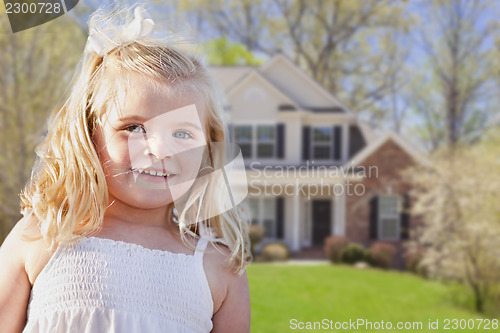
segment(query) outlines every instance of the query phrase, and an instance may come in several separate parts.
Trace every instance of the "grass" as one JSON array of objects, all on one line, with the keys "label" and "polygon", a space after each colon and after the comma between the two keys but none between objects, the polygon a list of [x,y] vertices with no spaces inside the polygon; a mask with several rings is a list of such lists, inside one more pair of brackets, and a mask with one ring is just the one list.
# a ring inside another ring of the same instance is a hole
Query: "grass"
[{"label": "grass", "polygon": [[[335,266],[327,264],[313,265],[262,264],[249,265],[247,272],[250,286],[252,313],[252,332],[259,333],[271,332],[275,333],[300,331],[317,332],[389,332],[494,332],[499,330],[492,327],[488,330],[478,329],[481,316],[464,306],[455,305],[457,289],[436,282],[424,280],[411,274],[371,269],[359,270],[346,266]],[[366,325],[356,328],[335,330],[329,328],[317,329],[290,329],[290,319],[295,319],[299,322],[321,322],[324,318],[336,322],[347,322],[362,319],[373,323],[390,322],[394,325],[392,329],[366,329]],[[470,319],[469,325],[474,324],[474,329],[453,329],[451,322],[448,331],[444,329],[445,319],[461,319],[463,324]],[[422,322],[422,329],[397,330],[395,325],[399,322]],[[433,322],[438,321],[439,329],[429,329],[429,319]]]}]

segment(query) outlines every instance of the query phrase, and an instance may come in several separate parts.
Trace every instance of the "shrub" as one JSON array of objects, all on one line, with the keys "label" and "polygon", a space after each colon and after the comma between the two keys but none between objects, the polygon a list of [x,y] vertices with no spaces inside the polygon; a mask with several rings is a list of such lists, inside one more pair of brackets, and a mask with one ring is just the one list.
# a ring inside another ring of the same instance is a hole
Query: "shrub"
[{"label": "shrub", "polygon": [[404,255],[405,263],[407,270],[413,273],[421,276],[426,277],[427,275],[426,269],[420,265],[423,258],[424,253],[424,249],[420,247],[411,247],[406,250]]},{"label": "shrub", "polygon": [[360,261],[365,261],[365,250],[363,246],[359,244],[355,243],[349,243],[341,250],[340,255],[340,261],[344,263],[351,264],[353,264]]},{"label": "shrub", "polygon": [[368,248],[366,249],[365,250],[365,259],[367,263],[371,266],[376,266],[376,265],[372,258],[371,254],[371,250],[372,249]]},{"label": "shrub", "polygon": [[386,269],[390,268],[393,260],[396,253],[396,247],[390,244],[382,242],[378,242],[371,245],[370,251],[370,261],[374,266]]},{"label": "shrub", "polygon": [[285,244],[281,243],[268,243],[263,247],[261,252],[261,256],[260,256],[262,261],[285,261],[289,259],[290,252],[288,248]]},{"label": "shrub", "polygon": [[324,249],[326,257],[333,263],[337,263],[340,262],[340,254],[343,248],[348,245],[349,241],[347,237],[341,236],[330,236],[325,239]]},{"label": "shrub", "polygon": [[255,249],[256,247],[262,240],[264,238],[265,232],[264,228],[258,225],[250,225],[248,229],[249,237],[251,245],[251,252],[253,257],[255,258]]}]

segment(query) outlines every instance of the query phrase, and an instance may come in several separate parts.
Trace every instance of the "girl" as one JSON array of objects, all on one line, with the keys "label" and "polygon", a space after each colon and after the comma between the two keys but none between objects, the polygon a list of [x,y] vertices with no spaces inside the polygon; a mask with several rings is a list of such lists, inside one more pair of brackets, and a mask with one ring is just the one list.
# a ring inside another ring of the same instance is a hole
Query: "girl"
[{"label": "girl", "polygon": [[52,119],[47,136],[38,153],[42,163],[21,195],[23,217],[8,236],[0,250],[0,328],[5,332],[248,332],[250,319],[249,296],[245,267],[250,259],[246,224],[233,196],[221,195],[220,180],[216,172],[224,169],[224,131],[220,106],[207,72],[197,59],[177,47],[170,35],[163,39],[158,28],[141,7],[136,7],[133,19],[124,24],[113,23],[120,15],[116,13],[109,17],[99,12],[90,17],[90,34],[79,75],[67,101]]}]

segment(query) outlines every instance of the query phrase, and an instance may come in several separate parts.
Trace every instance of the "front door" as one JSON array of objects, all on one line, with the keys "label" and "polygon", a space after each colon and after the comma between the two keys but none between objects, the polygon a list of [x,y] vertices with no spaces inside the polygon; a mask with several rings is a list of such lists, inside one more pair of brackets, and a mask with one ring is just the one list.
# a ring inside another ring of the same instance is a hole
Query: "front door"
[{"label": "front door", "polygon": [[325,238],[329,236],[331,232],[331,200],[312,200],[312,224],[313,228],[312,233],[312,240],[313,246],[323,246]]}]

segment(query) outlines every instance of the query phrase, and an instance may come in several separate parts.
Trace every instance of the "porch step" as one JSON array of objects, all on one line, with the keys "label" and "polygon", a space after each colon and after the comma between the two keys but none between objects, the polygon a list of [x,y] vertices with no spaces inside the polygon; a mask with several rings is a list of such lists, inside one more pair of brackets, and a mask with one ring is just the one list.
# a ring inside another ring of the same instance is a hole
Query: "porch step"
[{"label": "porch step", "polygon": [[300,250],[295,252],[291,255],[292,259],[319,259],[323,260],[327,259],[325,254],[324,251],[323,247],[311,247],[307,248],[304,248]]}]

